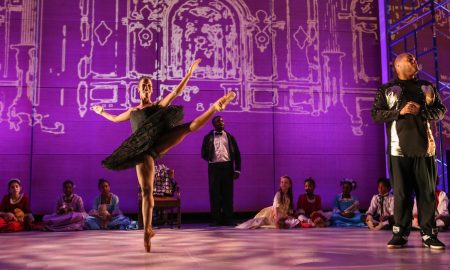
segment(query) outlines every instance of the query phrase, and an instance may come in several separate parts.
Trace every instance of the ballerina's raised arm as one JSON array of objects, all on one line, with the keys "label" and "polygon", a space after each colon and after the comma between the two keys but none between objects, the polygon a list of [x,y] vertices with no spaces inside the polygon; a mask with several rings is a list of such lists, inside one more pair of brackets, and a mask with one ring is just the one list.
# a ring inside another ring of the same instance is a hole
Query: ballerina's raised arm
[{"label": "ballerina's raised arm", "polygon": [[164,107],[165,107],[171,104],[174,99],[182,93],[188,82],[193,73],[197,68],[202,59],[198,57],[193,63],[185,76],[176,88],[170,93],[163,98],[158,104]]}]

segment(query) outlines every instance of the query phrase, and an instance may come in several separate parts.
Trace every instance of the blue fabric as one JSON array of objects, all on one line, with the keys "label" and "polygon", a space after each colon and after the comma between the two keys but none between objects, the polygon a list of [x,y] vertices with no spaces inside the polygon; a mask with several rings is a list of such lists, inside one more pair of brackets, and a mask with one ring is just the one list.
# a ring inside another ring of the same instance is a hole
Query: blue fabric
[{"label": "blue fabric", "polygon": [[[119,197],[116,195],[111,193],[112,196],[111,201],[107,208],[108,212],[112,214],[116,212],[120,212],[119,207]],[[92,209],[97,211],[101,203],[101,195],[98,195],[95,199],[93,203]]]},{"label": "blue fabric", "polygon": [[[116,194],[112,194],[111,203],[107,207],[108,212],[113,215],[112,219],[107,223],[107,229],[130,230],[138,229],[138,225],[136,221],[134,221],[127,217],[122,214],[119,208],[119,198]],[[101,229],[101,219],[91,215],[86,218],[85,228],[89,230],[97,230]],[[100,195],[95,198],[92,209],[96,212],[101,204],[101,197]]]},{"label": "blue fabric", "polygon": [[351,195],[351,199],[347,200],[342,200],[342,194],[339,194],[335,196],[333,207],[339,209],[340,212],[344,211],[349,207],[356,201],[358,200],[356,196]]},{"label": "blue fabric", "polygon": [[334,227],[366,227],[366,226],[361,220],[362,214],[360,213],[355,213],[355,214],[352,218],[344,217],[337,213],[333,213],[331,217],[330,223],[332,223],[330,225]]},{"label": "blue fabric", "polygon": [[351,199],[342,199],[342,194],[337,194],[334,200],[334,211],[332,214],[330,221],[330,225],[336,227],[366,227],[365,223],[361,221],[362,215],[358,210],[354,211],[354,216],[350,218],[348,217],[341,216],[339,213],[344,211],[354,204],[358,200],[356,196],[351,195]]},{"label": "blue fabric", "polygon": [[[134,221],[127,217],[123,215],[114,216],[111,220],[107,225],[107,229],[114,230],[114,229],[121,230],[134,230],[138,229],[138,225],[136,221]],[[99,218],[91,216],[86,217],[86,229],[91,230],[100,230],[101,228],[101,222]]]}]

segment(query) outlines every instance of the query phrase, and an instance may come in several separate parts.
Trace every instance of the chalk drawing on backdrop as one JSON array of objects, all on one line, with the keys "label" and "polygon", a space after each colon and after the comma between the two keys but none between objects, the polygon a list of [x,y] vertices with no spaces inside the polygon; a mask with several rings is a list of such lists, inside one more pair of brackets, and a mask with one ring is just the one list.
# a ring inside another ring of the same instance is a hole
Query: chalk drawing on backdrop
[{"label": "chalk drawing on backdrop", "polygon": [[[76,81],[76,101],[79,116],[83,118],[94,105],[100,104],[109,110],[122,111],[138,103],[137,80],[141,75],[148,75],[156,82],[160,97],[173,89],[181,79],[195,58],[203,58],[202,64],[195,73],[182,97],[185,102],[195,102],[194,109],[201,111],[208,107],[211,101],[198,99],[195,95],[201,95],[203,89],[217,90],[217,98],[229,91],[237,91],[237,99],[226,109],[233,112],[294,114],[313,117],[325,116],[333,108],[341,109],[348,117],[349,125],[354,135],[361,136],[370,119],[364,116],[369,113],[375,89],[379,82],[379,71],[373,67],[378,58],[377,7],[375,0],[346,0],[262,1],[256,10],[244,0],[138,0],[114,1],[106,9],[103,0],[79,0],[76,10],[69,10],[80,24],[76,29],[68,27],[62,22],[54,20],[62,28],[60,62],[51,69],[71,81]],[[33,37],[28,44],[28,50],[20,55],[30,60],[19,60],[4,56],[5,52],[11,55],[11,38],[4,34],[1,70],[0,84],[7,85],[16,90],[16,97],[24,99],[26,90],[41,89],[45,87],[33,74],[41,72],[32,52],[36,50],[34,36],[39,35],[41,44],[49,33],[37,27],[28,29],[22,27],[23,35],[28,34]],[[55,122],[47,126],[42,124],[44,118],[52,118],[46,113],[33,121],[23,115],[18,121],[9,116],[15,112],[10,109],[17,101],[2,95],[0,99],[1,120],[18,130],[23,122],[39,124],[44,132],[64,133],[64,123]],[[9,1],[0,12],[0,16],[8,19],[8,14],[24,12],[26,4],[29,10],[27,15],[36,13],[37,7],[31,0]],[[68,73],[67,43],[77,44],[79,57],[75,69],[77,74]],[[32,98],[27,97],[33,108],[39,109],[42,92],[36,90]],[[63,88],[57,103],[65,104],[64,99],[73,96],[68,94],[71,89]],[[6,20],[0,17],[0,31],[7,32]],[[42,16],[52,16],[54,9],[41,11]],[[36,115],[28,112],[27,116]]]},{"label": "chalk drawing on backdrop", "polygon": [[[364,124],[362,114],[369,110],[379,76],[373,70],[371,75],[364,60],[367,47],[364,40],[378,40],[376,3],[372,1],[320,1],[316,0],[298,1],[284,1],[286,9],[275,7],[276,1],[269,1],[268,9],[251,11],[244,1],[213,0],[161,1],[127,1],[126,7],[118,5],[107,14],[94,15],[96,8],[103,7],[96,2],[86,0],[82,2],[80,22],[81,42],[90,49],[89,54],[81,57],[78,68],[79,82],[78,90],[79,111],[82,118],[92,105],[101,104],[109,109],[123,110],[138,102],[136,79],[143,74],[161,82],[160,97],[175,87],[193,60],[200,57],[204,60],[189,83],[193,88],[188,88],[183,97],[185,101],[191,101],[191,96],[201,92],[199,85],[208,84],[208,89],[222,89],[218,96],[230,91],[237,91],[238,97],[229,107],[229,111],[256,113],[270,113],[299,114],[317,117],[327,113],[332,106],[341,106],[349,117],[353,135],[363,135]],[[341,43],[349,41],[340,36],[343,28],[350,29],[351,48],[341,48]],[[344,78],[343,66],[349,58],[353,68],[352,79]],[[109,55],[115,55],[114,63],[106,66],[102,58],[106,50],[110,50]],[[305,9],[305,2],[307,10],[305,19],[296,18],[294,13]],[[127,63],[123,69],[116,68],[121,61]],[[196,108],[203,109],[210,104],[197,104]],[[139,59],[151,59],[143,65]],[[150,57],[159,51],[160,58]],[[325,31],[319,31],[319,25],[323,25]],[[267,68],[266,62],[273,63]]]},{"label": "chalk drawing on backdrop", "polygon": [[37,81],[35,77],[36,71],[36,46],[35,37],[37,33],[36,23],[37,13],[37,1],[33,0],[22,0],[20,1],[0,1],[0,86],[2,90],[0,94],[0,122],[6,122],[11,130],[19,131],[22,125],[33,126],[37,126],[44,132],[58,134],[64,134],[64,123],[49,120],[51,115],[39,112],[40,96],[39,88],[34,87]]}]

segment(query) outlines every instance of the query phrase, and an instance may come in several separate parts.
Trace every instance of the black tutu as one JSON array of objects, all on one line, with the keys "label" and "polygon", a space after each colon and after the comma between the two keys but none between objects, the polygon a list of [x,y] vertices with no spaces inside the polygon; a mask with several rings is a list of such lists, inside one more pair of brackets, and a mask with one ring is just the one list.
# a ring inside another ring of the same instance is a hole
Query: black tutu
[{"label": "black tutu", "polygon": [[164,133],[181,123],[184,115],[182,106],[174,106],[162,107],[158,105],[154,105],[141,110],[144,115],[139,119],[130,118],[132,124],[136,124],[138,127],[131,136],[126,139],[112,154],[102,161],[103,166],[112,170],[122,170],[133,167],[140,163],[142,163],[145,156],[150,155],[155,159],[159,158],[159,154],[154,151],[153,146],[160,136],[164,135]]}]

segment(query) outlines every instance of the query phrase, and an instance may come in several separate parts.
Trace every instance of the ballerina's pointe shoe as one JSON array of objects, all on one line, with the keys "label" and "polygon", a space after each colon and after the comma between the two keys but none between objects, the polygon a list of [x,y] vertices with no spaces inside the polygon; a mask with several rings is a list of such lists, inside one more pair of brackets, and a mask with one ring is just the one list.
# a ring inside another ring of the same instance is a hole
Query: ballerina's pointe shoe
[{"label": "ballerina's pointe shoe", "polygon": [[236,97],[236,93],[232,91],[231,91],[216,101],[213,105],[214,108],[218,111],[223,111],[228,104]]},{"label": "ballerina's pointe shoe", "polygon": [[150,253],[151,247],[151,238],[156,234],[152,231],[154,230],[150,230],[150,231],[144,234],[144,243],[145,251],[148,253]]}]

